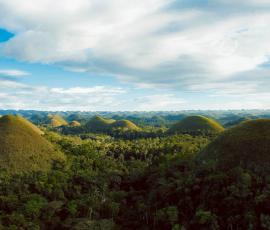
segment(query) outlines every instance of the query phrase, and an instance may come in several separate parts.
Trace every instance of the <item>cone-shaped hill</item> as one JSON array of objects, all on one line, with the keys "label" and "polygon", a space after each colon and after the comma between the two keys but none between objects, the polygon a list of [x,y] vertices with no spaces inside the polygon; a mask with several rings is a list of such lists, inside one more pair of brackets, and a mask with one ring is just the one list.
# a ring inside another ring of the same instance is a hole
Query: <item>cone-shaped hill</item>
[{"label": "cone-shaped hill", "polygon": [[226,127],[232,127],[238,125],[243,122],[251,120],[253,118],[245,117],[241,117],[241,118],[231,121],[223,125]]},{"label": "cone-shaped hill", "polygon": [[48,115],[46,120],[46,124],[47,124],[55,128],[58,127],[62,126],[66,126],[68,125],[67,121],[64,120],[61,116],[57,115]]},{"label": "cone-shaped hill", "polygon": [[173,134],[182,133],[199,134],[216,133],[222,132],[224,129],[220,124],[212,119],[208,118],[207,117],[198,115],[199,116],[191,116],[187,117],[180,121],[174,124],[167,132]]},{"label": "cone-shaped hill", "polygon": [[72,127],[78,127],[82,125],[77,121],[73,120],[75,121],[70,122],[69,126],[70,125]]},{"label": "cone-shaped hill", "polygon": [[116,121],[112,119],[106,119],[99,116],[94,116],[85,126],[88,131],[93,132],[106,132],[111,131],[114,129],[133,130],[139,130],[139,129],[135,124],[130,121],[126,120],[122,120]]},{"label": "cone-shaped hill", "polygon": [[115,122],[115,120],[106,119],[101,117],[102,116],[95,116],[91,118],[90,121],[87,122],[85,126],[88,131],[95,132],[99,132],[108,131],[109,127],[111,123]]},{"label": "cone-shaped hill", "polygon": [[244,168],[262,172],[270,172],[270,119],[259,119],[257,120],[252,120],[244,122],[232,128],[227,130],[223,133],[215,140],[206,147],[198,156],[198,160],[202,162],[211,164],[215,168],[223,170],[227,170],[236,167],[240,166]]},{"label": "cone-shaped hill", "polygon": [[137,130],[141,129],[132,122],[128,120],[119,120],[114,122],[111,125],[112,128],[126,129],[129,130]]},{"label": "cone-shaped hill", "polygon": [[65,158],[63,154],[55,151],[52,145],[45,138],[41,136],[42,132],[35,126],[31,123],[25,119],[18,116],[8,115],[0,118],[0,168],[6,170],[11,173],[17,173],[35,171],[46,171],[50,169],[53,160],[64,160]]}]

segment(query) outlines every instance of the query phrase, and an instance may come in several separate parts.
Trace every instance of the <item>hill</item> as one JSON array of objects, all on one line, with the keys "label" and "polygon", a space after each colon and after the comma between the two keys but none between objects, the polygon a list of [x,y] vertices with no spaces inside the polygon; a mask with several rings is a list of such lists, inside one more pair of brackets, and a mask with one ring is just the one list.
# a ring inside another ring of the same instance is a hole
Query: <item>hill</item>
[{"label": "hill", "polygon": [[47,124],[55,128],[61,126],[66,126],[68,125],[67,121],[64,120],[61,116],[57,115],[48,115],[46,120],[46,124]]},{"label": "hill", "polygon": [[91,118],[89,122],[87,122],[85,126],[88,131],[95,132],[99,132],[108,131],[109,127],[109,125],[115,121],[115,120],[106,119],[100,116],[95,116]]},{"label": "hill", "polygon": [[70,122],[75,121],[81,122],[83,119],[82,115],[79,113],[73,113],[69,115],[66,117],[66,120]]},{"label": "hill", "polygon": [[108,132],[113,130],[114,129],[133,130],[139,130],[139,129],[135,124],[128,120],[122,120],[116,121],[112,119],[106,119],[102,117],[98,116],[94,116],[85,126],[86,129],[90,132]]},{"label": "hill", "polygon": [[78,127],[82,125],[77,121],[73,120],[75,121],[70,122],[69,126],[74,127]]},{"label": "hill", "polygon": [[32,128],[30,129],[40,135],[44,134],[44,132],[42,131],[35,125],[26,119],[20,116],[12,115],[7,115],[0,118],[3,123],[8,122],[15,121],[13,122],[17,121],[17,123],[22,123],[20,124],[26,126],[30,128]]},{"label": "hill", "polygon": [[117,121],[116,121],[110,124],[112,125],[110,125],[112,128],[116,128],[128,130],[137,130],[141,129],[132,122],[128,120],[119,120]]},{"label": "hill", "polygon": [[44,123],[44,119],[47,117],[42,114],[36,113],[38,114],[35,114],[31,116],[28,118],[29,120],[30,121],[34,124],[39,125]]},{"label": "hill", "polygon": [[233,121],[228,122],[225,124],[223,125],[226,127],[232,127],[238,125],[243,122],[248,121],[252,119],[253,119],[255,118],[246,117],[242,117],[235,120],[231,120]]},{"label": "hill", "polygon": [[178,122],[173,125],[168,131],[168,133],[174,134],[179,133],[189,133],[193,134],[210,133],[218,133],[223,131],[224,129],[220,124],[212,119],[208,118],[204,116],[196,115],[198,116],[189,116]]},{"label": "hill", "polygon": [[64,159],[64,155],[55,151],[52,145],[45,138],[41,136],[42,132],[35,126],[24,118],[17,116],[7,115],[0,118],[0,168],[6,170],[10,172],[15,173],[34,171],[46,171],[50,168],[52,160],[60,159]]},{"label": "hill", "polygon": [[270,119],[258,119],[244,122],[226,131],[204,149],[198,156],[199,160],[205,163],[211,163],[213,167],[225,170],[235,167],[240,166],[244,168],[260,171],[270,172]]}]

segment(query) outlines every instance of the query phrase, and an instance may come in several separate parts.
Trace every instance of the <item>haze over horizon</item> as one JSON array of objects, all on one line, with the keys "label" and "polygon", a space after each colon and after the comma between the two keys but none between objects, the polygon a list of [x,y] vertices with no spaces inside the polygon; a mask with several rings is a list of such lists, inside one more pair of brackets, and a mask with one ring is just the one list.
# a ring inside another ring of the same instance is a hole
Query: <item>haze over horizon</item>
[{"label": "haze over horizon", "polygon": [[264,0],[196,0],[140,0],[136,1],[116,0],[61,0],[57,1],[47,0],[26,1],[12,0],[0,0],[0,109],[14,109],[92,111],[149,111],[203,109],[270,109],[269,91],[270,55],[270,1]]}]

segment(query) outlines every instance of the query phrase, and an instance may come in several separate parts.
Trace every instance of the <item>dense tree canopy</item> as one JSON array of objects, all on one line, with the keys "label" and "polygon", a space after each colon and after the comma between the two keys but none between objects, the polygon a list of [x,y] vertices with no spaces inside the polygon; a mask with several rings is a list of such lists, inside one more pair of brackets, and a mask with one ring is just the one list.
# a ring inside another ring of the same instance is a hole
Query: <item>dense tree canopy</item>
[{"label": "dense tree canopy", "polygon": [[70,135],[47,130],[44,137],[53,145],[55,150],[66,155],[66,161],[54,161],[50,171],[46,172],[39,171],[22,173],[14,175],[4,171],[0,171],[0,229],[121,229],[172,229],[176,230],[213,229],[270,229],[270,179],[268,175],[243,167],[239,164],[234,164],[226,170],[220,170],[208,164],[202,164],[197,157],[205,153],[205,146],[212,142],[216,143],[221,137],[196,135],[192,136],[187,134],[175,135],[168,135],[158,129],[146,129],[135,133],[121,130],[110,134],[92,133],[78,133]]}]

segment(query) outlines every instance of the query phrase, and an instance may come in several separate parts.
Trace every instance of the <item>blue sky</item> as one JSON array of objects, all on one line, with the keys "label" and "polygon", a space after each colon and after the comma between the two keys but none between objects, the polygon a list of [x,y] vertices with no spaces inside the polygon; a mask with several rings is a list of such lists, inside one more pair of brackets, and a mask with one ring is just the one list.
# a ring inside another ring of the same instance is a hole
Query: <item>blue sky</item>
[{"label": "blue sky", "polygon": [[269,77],[270,29],[270,2],[266,0],[148,0],[129,1],[125,0],[60,0],[56,2],[51,0],[31,0],[24,2],[17,0],[0,0],[0,109],[76,110],[173,110],[196,109],[270,109]]},{"label": "blue sky", "polygon": [[0,42],[5,42],[12,38],[14,35],[14,34],[2,28],[0,28]]}]

